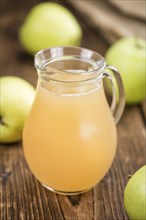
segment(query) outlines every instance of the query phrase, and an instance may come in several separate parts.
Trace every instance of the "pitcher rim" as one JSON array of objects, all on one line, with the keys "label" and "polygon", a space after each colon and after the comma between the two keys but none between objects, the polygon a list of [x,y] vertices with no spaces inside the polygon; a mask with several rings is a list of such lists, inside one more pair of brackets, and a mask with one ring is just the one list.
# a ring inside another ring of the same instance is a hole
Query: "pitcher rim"
[{"label": "pitcher rim", "polygon": [[[104,57],[100,54],[97,52],[87,48],[75,46],[54,46],[56,47],[51,47],[45,48],[41,50],[36,53],[35,52],[34,59],[34,65],[37,70],[43,72],[50,68],[49,66],[44,67],[44,66],[42,63],[39,67],[38,62],[38,56],[43,53],[49,51],[56,49],[63,49],[61,50],[68,49],[76,49],[80,51],[83,50],[87,52],[89,52],[96,55],[96,56],[100,58],[100,59],[94,61],[96,64],[96,68],[93,70],[89,70],[84,72],[84,76],[89,77],[86,79],[71,81],[59,80],[51,78],[51,80],[58,81],[56,82],[70,83],[74,83],[81,82],[94,79],[100,77],[101,74],[103,70],[106,66],[106,61]],[[60,61],[62,56],[63,57],[63,55],[61,56],[53,57],[51,57],[47,60],[50,61],[47,63],[52,63],[50,62],[56,59],[54,58],[58,58],[60,57]],[[64,73],[72,73],[67,71],[59,69],[55,67],[54,70]],[[72,54],[72,56],[75,56],[77,54]],[[40,75],[43,75],[43,73],[40,73]],[[98,63],[100,60],[100,64]],[[47,76],[47,73],[46,74]],[[48,78],[49,80],[49,77]]]}]

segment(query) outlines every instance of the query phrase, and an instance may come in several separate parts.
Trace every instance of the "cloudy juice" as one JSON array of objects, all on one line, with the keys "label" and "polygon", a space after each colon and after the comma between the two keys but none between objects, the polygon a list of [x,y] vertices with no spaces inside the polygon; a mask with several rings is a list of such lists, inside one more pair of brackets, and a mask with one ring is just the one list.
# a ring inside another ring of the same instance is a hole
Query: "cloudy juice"
[{"label": "cloudy juice", "polygon": [[117,140],[115,123],[112,115],[107,103],[102,84],[96,89],[80,94],[74,94],[71,92],[63,94],[60,94],[56,92],[50,91],[40,82],[39,82],[37,87],[36,96],[30,113],[25,125],[23,136],[24,153],[30,169],[41,183],[50,189],[61,192],[74,192],[85,191],[89,189],[99,182],[106,173],[111,165],[116,150]]}]

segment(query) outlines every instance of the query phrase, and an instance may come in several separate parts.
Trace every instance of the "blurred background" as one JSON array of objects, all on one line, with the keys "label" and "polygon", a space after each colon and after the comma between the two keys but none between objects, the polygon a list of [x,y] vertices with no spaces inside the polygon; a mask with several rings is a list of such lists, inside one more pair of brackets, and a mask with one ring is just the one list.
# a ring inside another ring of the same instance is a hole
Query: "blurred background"
[{"label": "blurred background", "polygon": [[[56,1],[52,1],[64,6],[73,14],[79,23],[83,33],[81,39],[80,45],[84,47],[89,48],[98,52],[104,55],[108,47],[119,38],[127,36],[135,36],[145,38],[145,1],[141,0],[121,0],[123,1],[112,0],[100,1],[96,0],[92,1],[88,0],[83,1],[71,0],[60,0]],[[36,74],[35,70],[33,66],[33,56],[30,56],[24,48],[23,48],[18,35],[19,30],[26,18],[31,9],[36,5],[41,2],[48,2],[50,1],[31,0],[33,1],[13,0],[1,0],[1,60],[0,58],[1,66],[1,75],[17,75],[21,77],[25,75],[25,79],[29,81],[34,85],[36,85]],[[56,17],[56,22],[60,18]]]}]

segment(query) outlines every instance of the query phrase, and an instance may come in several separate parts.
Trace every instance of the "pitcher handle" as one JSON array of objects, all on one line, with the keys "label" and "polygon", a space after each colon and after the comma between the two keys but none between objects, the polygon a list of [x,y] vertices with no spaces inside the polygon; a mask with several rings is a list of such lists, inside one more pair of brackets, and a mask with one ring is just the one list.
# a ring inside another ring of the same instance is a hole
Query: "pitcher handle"
[{"label": "pitcher handle", "polygon": [[[119,73],[116,68],[112,66],[106,65],[106,69],[110,69],[113,73],[113,74],[105,72],[103,73],[103,77],[107,77],[110,80],[112,88],[112,92],[113,98],[112,96],[111,110],[115,120],[116,125],[118,123],[121,117],[124,110],[125,104],[125,96],[124,89],[121,77]],[[116,90],[115,84],[113,83],[113,79],[115,78],[117,85],[118,89],[118,93]]]}]

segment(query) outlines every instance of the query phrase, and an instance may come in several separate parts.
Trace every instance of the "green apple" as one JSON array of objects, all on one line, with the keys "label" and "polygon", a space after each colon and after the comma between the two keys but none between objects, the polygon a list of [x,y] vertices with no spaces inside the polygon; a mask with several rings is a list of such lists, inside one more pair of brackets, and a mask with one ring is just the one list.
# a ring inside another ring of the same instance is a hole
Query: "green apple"
[{"label": "green apple", "polygon": [[12,76],[2,76],[4,77],[0,77],[0,88],[1,92],[0,105],[0,142],[5,143],[10,143],[18,141],[21,139],[22,135],[23,128],[26,117],[27,116],[31,106],[34,98],[35,90],[33,86],[31,84],[24,80],[18,77]]},{"label": "green apple", "polygon": [[131,220],[146,220],[146,165],[145,165],[139,169],[130,179],[127,184],[124,193],[124,202],[126,210],[128,215]]},{"label": "green apple", "polygon": [[33,55],[35,53],[40,50],[48,47],[57,46],[76,46],[80,45],[80,43],[82,35],[82,31],[80,26],[77,20],[76,19],[68,9],[56,3],[50,2],[44,2],[34,6],[27,16],[19,31],[19,39],[26,51]]},{"label": "green apple", "polygon": [[117,41],[108,49],[106,54],[105,55],[106,60],[109,65],[112,65],[116,67],[120,73],[123,81],[125,91],[126,101],[128,104],[139,103],[145,99],[146,95],[146,67],[145,69],[146,58],[145,54],[146,48],[146,42],[142,39],[134,37],[126,37]]}]

